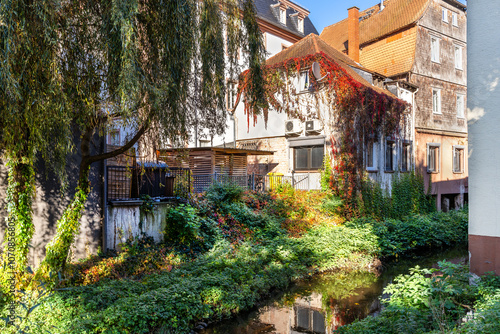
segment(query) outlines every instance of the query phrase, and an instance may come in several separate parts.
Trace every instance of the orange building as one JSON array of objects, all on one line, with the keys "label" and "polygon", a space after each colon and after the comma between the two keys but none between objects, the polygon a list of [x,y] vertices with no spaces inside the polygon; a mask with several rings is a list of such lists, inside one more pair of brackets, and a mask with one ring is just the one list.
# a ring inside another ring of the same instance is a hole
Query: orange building
[{"label": "orange building", "polygon": [[348,9],[348,18],[325,28],[321,34],[321,38],[336,49],[349,55],[352,59],[368,69],[401,83],[408,83],[418,88],[414,98],[415,130],[412,154],[415,160],[416,170],[424,174],[427,183],[432,182],[431,193],[435,195],[438,209],[445,210],[460,207],[468,201],[467,130],[466,99],[467,94],[466,49],[466,7],[457,0],[387,0],[360,12],[356,6]]}]

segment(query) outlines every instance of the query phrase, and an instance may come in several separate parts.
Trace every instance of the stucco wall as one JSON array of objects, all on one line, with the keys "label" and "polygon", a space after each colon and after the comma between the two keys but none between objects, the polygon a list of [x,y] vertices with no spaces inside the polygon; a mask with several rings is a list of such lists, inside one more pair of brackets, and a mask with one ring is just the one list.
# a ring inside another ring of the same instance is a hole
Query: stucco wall
[{"label": "stucco wall", "polygon": [[498,31],[498,18],[500,14],[500,3],[492,1],[470,1],[469,6],[469,30],[468,34],[469,46],[469,93],[468,97],[469,121],[469,146],[470,155],[469,159],[470,177],[470,234],[488,236],[500,237],[500,207],[499,203],[500,195],[500,151],[498,147],[500,143],[500,133],[499,129],[500,121],[500,47],[500,35]]}]

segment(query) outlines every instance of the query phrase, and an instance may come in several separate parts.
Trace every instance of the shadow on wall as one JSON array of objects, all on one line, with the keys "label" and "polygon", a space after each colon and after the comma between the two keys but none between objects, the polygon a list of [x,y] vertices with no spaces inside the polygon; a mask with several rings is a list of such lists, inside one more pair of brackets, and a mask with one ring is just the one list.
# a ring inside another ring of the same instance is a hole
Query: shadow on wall
[{"label": "shadow on wall", "polygon": [[[36,196],[33,201],[33,222],[35,226],[35,233],[31,245],[29,260],[30,265],[37,266],[45,256],[45,246],[53,237],[56,231],[56,225],[58,220],[74,195],[78,179],[80,158],[79,154],[73,154],[67,160],[66,171],[68,178],[68,187],[64,192],[60,183],[54,172],[47,167],[44,161],[39,158],[36,168]],[[72,249],[72,258],[78,258],[86,257],[86,247],[91,252],[95,253],[101,242],[103,178],[104,169],[100,163],[96,163],[91,166],[90,178],[92,190],[89,196],[81,223],[80,233],[77,237]],[[0,196],[2,204],[0,211],[0,236],[2,243],[6,226],[5,218],[7,214],[6,209],[6,193],[8,172],[4,160],[0,160]],[[96,137],[97,148],[101,143],[100,139]]]}]

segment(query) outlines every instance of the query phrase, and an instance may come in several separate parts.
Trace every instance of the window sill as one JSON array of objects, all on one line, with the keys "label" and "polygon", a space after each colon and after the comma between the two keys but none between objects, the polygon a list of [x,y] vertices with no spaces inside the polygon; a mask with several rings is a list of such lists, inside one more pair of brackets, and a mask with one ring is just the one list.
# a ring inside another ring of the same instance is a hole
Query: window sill
[{"label": "window sill", "polygon": [[464,174],[464,171],[453,171],[453,174]]},{"label": "window sill", "polygon": [[462,71],[463,73],[463,68],[456,68],[455,66],[455,70]]},{"label": "window sill", "polygon": [[457,119],[464,120],[465,120],[465,117],[463,116],[457,116]]},{"label": "window sill", "polygon": [[384,170],[384,173],[393,173],[396,171],[392,170]]},{"label": "window sill", "polygon": [[439,174],[439,171],[429,171],[428,169],[427,173],[430,174]]},{"label": "window sill", "polygon": [[369,173],[378,173],[378,169],[374,168],[368,168],[365,170]]},{"label": "window sill", "polygon": [[431,61],[432,63],[439,64],[440,66],[441,62],[440,61],[432,60]]},{"label": "window sill", "polygon": [[442,112],[433,112],[433,115],[442,115]]}]

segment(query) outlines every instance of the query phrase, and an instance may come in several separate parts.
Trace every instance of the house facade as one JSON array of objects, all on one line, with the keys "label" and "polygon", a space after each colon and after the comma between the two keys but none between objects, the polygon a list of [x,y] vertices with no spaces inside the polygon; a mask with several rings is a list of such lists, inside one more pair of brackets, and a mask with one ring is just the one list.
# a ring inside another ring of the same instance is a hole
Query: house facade
[{"label": "house facade", "polygon": [[[320,36],[329,44],[370,70],[381,74],[414,90],[414,142],[411,150],[415,158],[416,170],[422,173],[427,184],[432,183],[431,193],[435,196],[438,209],[446,210],[462,206],[467,200],[468,189],[467,142],[467,118],[466,105],[467,95],[466,26],[467,22],[466,7],[457,0],[387,0],[360,12],[356,7],[349,9],[348,18],[325,28]],[[388,153],[380,151],[378,156],[384,160]]]},{"label": "house facade", "polygon": [[[315,71],[310,64],[300,70],[299,74],[291,79],[289,85],[289,93],[297,97],[293,104],[295,109],[286,113],[268,110],[267,127],[263,115],[253,119],[247,115],[241,102],[234,113],[235,117],[246,121],[243,127],[238,128],[236,141],[238,148],[259,149],[275,151],[273,156],[249,158],[249,171],[258,174],[276,173],[286,175],[296,175],[299,181],[307,176],[310,189],[320,189],[320,174],[325,156],[332,158],[332,138],[339,138],[336,119],[335,106],[329,98],[332,93],[319,77],[313,78],[313,76],[335,77],[336,73],[324,71],[318,67]],[[391,99],[400,98],[411,104],[414,98],[412,85],[404,85],[395,81],[389,82],[385,77],[367,70],[323,41],[319,36],[312,34],[267,60],[266,65],[270,67],[278,66],[292,60],[318,56],[338,65],[337,71],[345,73],[364,88],[370,89]],[[401,158],[405,147],[410,147],[413,140],[412,123],[413,111],[410,107],[403,116],[404,124],[403,133],[395,133],[387,139],[391,144],[391,161],[390,165],[377,157],[385,147],[385,139],[381,133],[376,133],[366,145],[364,138],[359,138],[358,149],[364,151],[368,157],[372,157],[368,170],[370,178],[376,180],[389,189],[395,172],[402,169],[409,170],[413,168],[413,156],[409,150],[405,160]],[[318,88],[312,89],[311,83],[315,78]],[[284,96],[277,99],[284,100]]]}]

